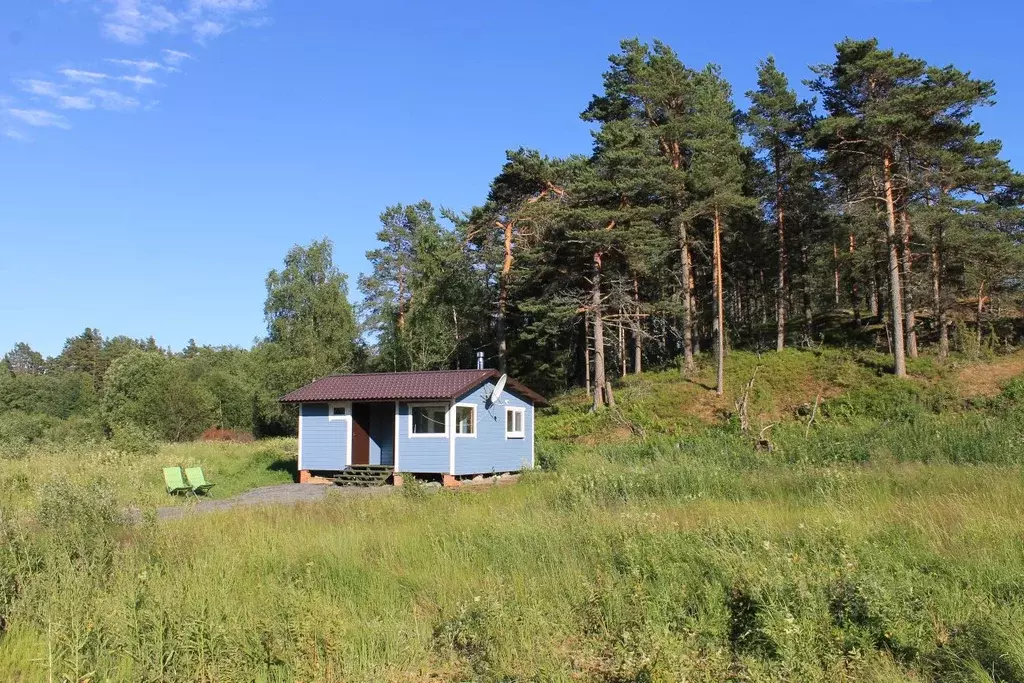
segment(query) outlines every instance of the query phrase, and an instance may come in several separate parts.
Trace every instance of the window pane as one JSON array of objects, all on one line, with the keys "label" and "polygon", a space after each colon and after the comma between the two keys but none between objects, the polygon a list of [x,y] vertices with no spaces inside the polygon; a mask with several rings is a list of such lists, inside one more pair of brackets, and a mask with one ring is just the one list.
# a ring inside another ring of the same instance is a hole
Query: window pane
[{"label": "window pane", "polygon": [[445,434],[445,409],[441,407],[427,406],[429,407],[412,407],[413,434]]},{"label": "window pane", "polygon": [[467,406],[457,406],[456,410],[457,434],[463,434],[470,435],[475,433],[474,412],[474,408]]},{"label": "window pane", "polygon": [[511,408],[506,411],[506,433],[509,435],[521,436],[523,433],[523,425],[524,413],[522,409],[517,409]]}]

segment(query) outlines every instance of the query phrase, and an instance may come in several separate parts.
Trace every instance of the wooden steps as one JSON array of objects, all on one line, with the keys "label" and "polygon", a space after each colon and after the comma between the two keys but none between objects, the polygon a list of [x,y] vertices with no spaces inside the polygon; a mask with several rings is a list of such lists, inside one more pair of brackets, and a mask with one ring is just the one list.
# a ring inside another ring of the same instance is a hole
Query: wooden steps
[{"label": "wooden steps", "polygon": [[353,465],[348,467],[333,478],[335,484],[341,486],[359,486],[364,487],[381,486],[387,483],[393,473],[393,467],[385,465]]}]

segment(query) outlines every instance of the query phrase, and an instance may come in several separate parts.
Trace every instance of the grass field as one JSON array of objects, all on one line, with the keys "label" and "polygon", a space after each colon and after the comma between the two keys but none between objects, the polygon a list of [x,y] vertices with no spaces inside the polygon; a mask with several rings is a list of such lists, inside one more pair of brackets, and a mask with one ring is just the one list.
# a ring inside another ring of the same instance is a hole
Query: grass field
[{"label": "grass field", "polygon": [[[294,442],[168,446],[146,457],[104,452],[34,453],[0,465],[0,676],[3,680],[246,681],[420,680],[553,681],[1024,681],[1024,385],[1012,369],[1021,357],[1004,357],[986,364],[939,365],[926,358],[912,364],[909,384],[884,376],[880,357],[836,352],[793,352],[768,356],[731,353],[729,392],[717,400],[704,387],[710,371],[683,382],[675,372],[653,373],[618,387],[619,412],[590,416],[582,393],[562,397],[539,422],[538,455],[546,470],[528,474],[515,486],[426,495],[417,485],[383,498],[232,511],[169,522],[126,525],[119,517],[125,506],[166,504],[158,474],[163,464],[203,464],[221,496],[263,484],[290,480]],[[741,431],[737,402],[752,375],[748,401],[750,433]]]}]

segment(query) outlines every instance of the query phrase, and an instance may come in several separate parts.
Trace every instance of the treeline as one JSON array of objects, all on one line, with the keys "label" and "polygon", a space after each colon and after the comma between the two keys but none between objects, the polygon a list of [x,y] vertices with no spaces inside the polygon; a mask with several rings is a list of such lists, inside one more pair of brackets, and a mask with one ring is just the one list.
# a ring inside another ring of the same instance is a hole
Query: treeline
[{"label": "treeline", "polygon": [[250,349],[194,346],[172,353],[150,340],[104,339],[93,329],[69,340],[58,358],[44,359],[22,343],[5,356],[0,379],[0,439],[28,441],[59,426],[105,437],[130,428],[160,439],[190,439],[212,425],[264,435],[293,432],[295,417],[275,402],[290,389],[331,372],[472,367],[476,353],[546,393],[581,384],[592,387],[595,409],[603,405],[608,374],[639,372],[647,365],[693,368],[698,354],[710,353],[718,367],[718,392],[722,391],[727,348],[773,349],[818,343],[864,343],[891,353],[895,375],[927,344],[944,357],[955,343],[968,352],[991,340],[1013,344],[1018,338],[1024,266],[1024,181],[1000,156],[1000,141],[982,138],[974,111],[992,104],[996,87],[952,66],[937,66],[879,47],[875,40],[839,42],[833,63],[813,66],[806,82],[816,99],[802,100],[770,57],[760,63],[748,111],[739,111],[718,66],[687,67],[666,44],[626,40],[609,61],[602,88],[580,115],[594,128],[592,152],[558,159],[528,148],[511,151],[479,206],[461,215],[426,203],[388,207],[381,215],[380,247],[366,254],[373,269],[359,278],[360,308],[349,305],[347,278],[334,267],[329,240],[295,247],[267,278],[267,336]]},{"label": "treeline", "polygon": [[20,342],[0,361],[0,453],[19,453],[23,447],[39,441],[94,441],[113,438],[130,450],[157,441],[193,440],[212,426],[258,437],[295,433],[295,416],[276,402],[281,395],[317,377],[366,364],[344,276],[333,264],[331,243],[327,240],[289,250],[282,270],[273,270],[267,275],[265,313],[269,333],[251,349],[226,346],[197,346],[193,340],[180,352],[159,347],[154,339],[139,340],[121,336],[105,339],[98,330],[88,328],[81,334],[67,340],[60,354],[49,359]]},{"label": "treeline", "polygon": [[[464,215],[437,214],[429,203],[388,208],[382,215],[381,248],[368,254],[374,270],[359,283],[365,298],[365,322],[377,341],[373,360],[382,370],[468,365],[476,349],[485,348],[498,365],[544,390],[587,381],[600,407],[607,372],[640,372],[646,363],[693,368],[696,354],[709,350],[717,363],[721,393],[725,350],[731,346],[767,349],[829,341],[873,343],[892,354],[894,374],[905,375],[907,358],[927,342],[945,357],[953,336],[967,350],[992,337],[992,320],[1020,315],[1024,182],[1000,156],[1000,141],[982,139],[974,110],[993,104],[994,86],[952,66],[937,66],[879,47],[875,40],[837,43],[834,62],[811,67],[808,85],[817,98],[803,101],[770,56],[759,64],[748,111],[739,111],[718,66],[688,67],[666,44],[624,40],[604,75],[604,86],[580,115],[594,126],[591,154],[554,159],[527,148],[510,152],[482,204]],[[995,333],[1000,342],[1011,341],[1020,330]]]}]

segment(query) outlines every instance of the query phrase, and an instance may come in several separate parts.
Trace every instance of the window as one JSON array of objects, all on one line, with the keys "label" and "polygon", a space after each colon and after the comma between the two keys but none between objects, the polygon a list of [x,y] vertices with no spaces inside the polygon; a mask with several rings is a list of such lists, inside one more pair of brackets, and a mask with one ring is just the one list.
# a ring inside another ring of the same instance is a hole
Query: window
[{"label": "window", "polygon": [[506,438],[524,438],[525,434],[524,427],[525,408],[506,408]]},{"label": "window", "polygon": [[348,408],[347,404],[341,403],[331,403],[329,406],[328,416],[329,414],[329,420],[340,420],[345,418],[348,413]]},{"label": "window", "polygon": [[462,436],[476,436],[476,406],[472,404],[461,404],[456,406],[456,434]]},{"label": "window", "polygon": [[411,423],[410,432],[412,436],[443,436],[447,435],[446,420],[447,407],[443,405],[420,405],[411,407],[410,419]]}]

